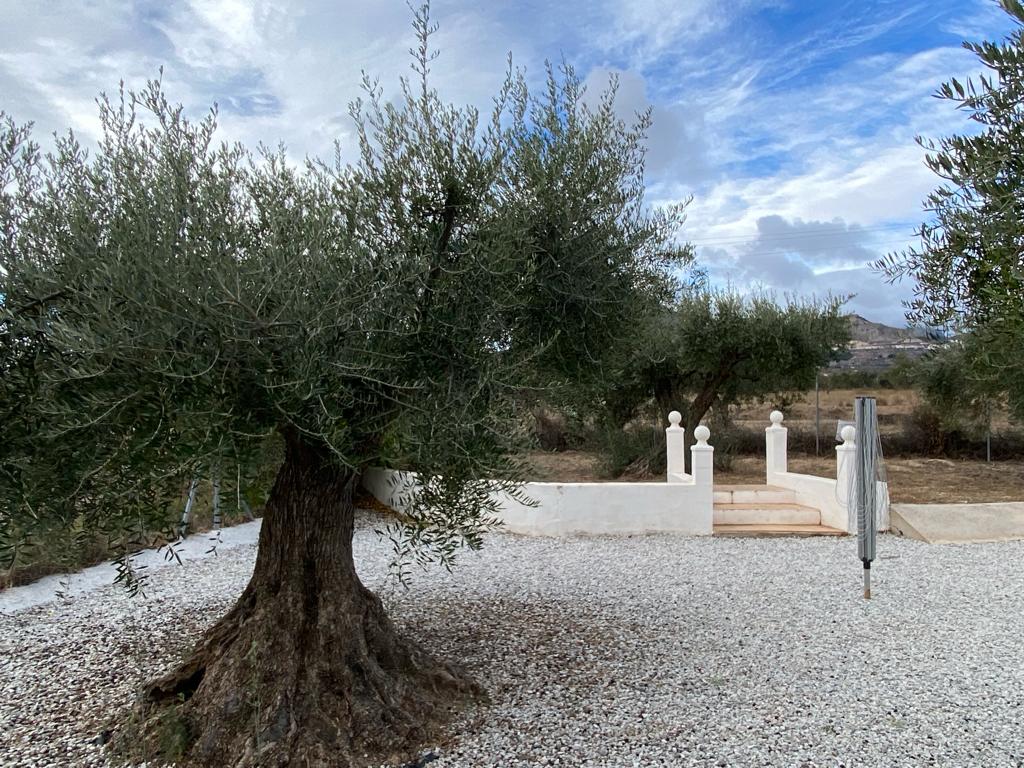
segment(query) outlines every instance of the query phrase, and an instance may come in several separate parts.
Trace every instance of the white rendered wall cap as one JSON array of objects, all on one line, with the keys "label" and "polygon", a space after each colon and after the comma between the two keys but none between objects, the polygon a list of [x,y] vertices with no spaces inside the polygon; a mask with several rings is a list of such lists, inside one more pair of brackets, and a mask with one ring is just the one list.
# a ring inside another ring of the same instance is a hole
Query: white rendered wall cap
[{"label": "white rendered wall cap", "polygon": [[711,433],[710,432],[709,428],[703,425],[699,425],[694,431],[694,436],[700,445],[706,445]]},{"label": "white rendered wall cap", "polygon": [[848,425],[843,427],[840,433],[843,440],[843,445],[849,445],[854,443],[856,436],[856,429],[852,426]]},{"label": "white rendered wall cap", "polygon": [[668,414],[668,418],[672,427],[679,427],[681,420],[681,412],[673,410]]},{"label": "white rendered wall cap", "polygon": [[777,426],[781,425],[784,419],[784,416],[782,412],[778,410],[773,410],[770,414],[769,418],[772,425]]}]

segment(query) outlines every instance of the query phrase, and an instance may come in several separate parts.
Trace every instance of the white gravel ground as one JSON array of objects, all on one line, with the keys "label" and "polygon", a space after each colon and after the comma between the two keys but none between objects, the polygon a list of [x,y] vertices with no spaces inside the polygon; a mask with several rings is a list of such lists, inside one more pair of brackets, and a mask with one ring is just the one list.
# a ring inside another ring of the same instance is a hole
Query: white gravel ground
[{"label": "white gravel ground", "polygon": [[[437,654],[466,664],[487,687],[494,702],[467,714],[435,750],[441,757],[430,768],[493,766],[1024,766],[1024,542],[940,547],[883,536],[874,572],[875,599],[866,603],[860,596],[860,569],[853,539],[704,539],[667,536],[549,540],[497,535],[480,555],[468,554],[454,575],[435,571],[418,577],[411,590],[387,596],[397,622]],[[106,721],[130,701],[132,686],[166,666],[240,593],[252,568],[254,548],[242,545],[211,558],[153,572],[146,599],[132,601],[114,587],[0,616],[0,766],[106,766],[102,748],[91,743]],[[366,583],[380,587],[389,553],[363,520],[356,537],[357,560]]]},{"label": "white gravel ground", "polygon": [[[109,561],[82,570],[74,574],[54,575],[44,577],[32,583],[0,591],[0,613],[11,613],[56,601],[63,597],[80,598],[93,591],[110,585],[117,577],[117,568]],[[260,524],[258,520],[213,531],[194,534],[172,545],[175,555],[171,555],[169,548],[145,550],[133,558],[134,566],[139,573],[151,573],[158,569],[177,565],[179,561],[192,561],[215,556],[235,547],[253,545],[258,539]]]}]

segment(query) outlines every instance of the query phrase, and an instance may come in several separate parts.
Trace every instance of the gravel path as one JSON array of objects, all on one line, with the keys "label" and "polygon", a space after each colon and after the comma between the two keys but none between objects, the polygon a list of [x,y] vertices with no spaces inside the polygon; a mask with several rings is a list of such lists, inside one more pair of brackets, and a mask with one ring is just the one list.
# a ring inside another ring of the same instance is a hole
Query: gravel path
[{"label": "gravel path", "polygon": [[[940,547],[883,536],[874,572],[875,600],[860,598],[860,571],[853,539],[701,539],[670,536],[544,540],[495,535],[481,555],[467,555],[454,575],[435,571],[418,577],[411,590],[386,596],[398,623],[438,654],[465,663],[487,687],[494,702],[454,724],[430,768],[547,765],[576,766],[1024,766],[1024,542]],[[253,547],[241,546],[212,558],[154,572],[144,600],[131,600],[111,586],[81,597],[0,616],[0,766],[106,766],[101,747],[91,743],[108,718],[129,702],[133,685],[168,666],[243,588],[253,565]],[[365,582],[380,587],[389,553],[363,520],[356,535],[356,556]]]}]

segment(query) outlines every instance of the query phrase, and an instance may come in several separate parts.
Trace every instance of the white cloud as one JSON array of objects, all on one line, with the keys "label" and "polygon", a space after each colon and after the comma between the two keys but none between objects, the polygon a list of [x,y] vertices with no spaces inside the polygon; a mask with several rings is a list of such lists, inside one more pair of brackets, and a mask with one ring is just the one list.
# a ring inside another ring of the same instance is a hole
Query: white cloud
[{"label": "white cloud", "polygon": [[964,40],[972,40],[993,39],[992,30],[1004,27],[1006,23],[1006,14],[994,0],[963,0],[963,7],[962,12],[955,15],[942,26],[944,30]]},{"label": "white cloud", "polygon": [[[846,290],[852,282],[869,287],[862,302],[877,302],[890,320],[901,289],[888,289],[863,266],[875,255],[907,244],[912,224],[921,219],[921,201],[935,185],[914,135],[940,136],[965,128],[964,115],[930,96],[942,79],[964,78],[978,69],[973,57],[949,39],[913,51],[878,43],[914,24],[940,25],[936,3],[845,4],[842,14],[808,3],[821,22],[796,35],[772,37],[755,11],[793,13],[789,0],[741,0],[727,4],[704,0],[597,0],[586,5],[525,0],[512,4],[479,4],[458,0],[435,0],[432,11],[442,27],[433,41],[443,54],[432,66],[433,82],[445,98],[487,109],[504,75],[508,50],[536,83],[545,58],[573,62],[592,88],[601,89],[612,71],[620,77],[619,107],[623,116],[653,106],[647,171],[651,200],[668,202],[695,194],[684,236],[697,242],[714,278],[751,285],[757,282],[785,290]],[[337,138],[350,153],[353,142],[347,104],[358,95],[363,70],[380,77],[386,99],[396,97],[399,77],[410,75],[411,13],[403,0],[89,0],[53,0],[47,3],[9,3],[0,32],[0,106],[19,120],[36,120],[41,134],[69,127],[95,136],[97,93],[114,90],[121,78],[137,89],[163,66],[166,91],[196,116],[218,101],[223,138],[255,143],[286,141],[294,158],[309,153],[328,157]],[[1006,22],[989,0],[964,0],[962,11],[945,1],[945,30],[975,39]],[[842,237],[822,234],[818,252],[808,244],[827,227],[842,228]],[[780,247],[784,233],[804,247]]]},{"label": "white cloud", "polygon": [[707,132],[703,111],[700,106],[686,111],[678,107],[652,104],[645,79],[638,73],[597,67],[591,70],[585,80],[588,100],[593,104],[606,89],[612,76],[618,78],[618,89],[616,97],[616,110],[618,117],[628,124],[635,122],[636,116],[650,108],[652,120],[647,136],[647,182],[653,184],[668,179],[686,178],[691,184],[705,179],[712,173],[708,155]]},{"label": "white cloud", "polygon": [[[252,144],[285,142],[295,158],[308,154],[330,156],[336,139],[353,149],[348,103],[359,96],[363,71],[380,78],[387,99],[397,94],[399,77],[411,75],[409,50],[414,44],[410,10],[402,0],[292,3],[257,0],[191,0],[154,6],[141,13],[131,13],[123,2],[110,1],[60,8],[52,14],[19,11],[0,25],[0,91],[5,95],[1,107],[20,121],[34,120],[43,134],[71,126],[94,137],[98,128],[95,98],[100,91],[114,91],[122,77],[129,88],[140,88],[163,68],[163,80],[170,99],[183,102],[192,114],[202,114],[216,101],[221,107],[220,124],[223,137]],[[432,42],[443,54],[432,66],[433,83],[448,98],[488,109],[507,69],[506,52],[514,48],[520,56],[529,46],[519,44],[515,35],[479,9],[440,2],[433,11],[444,23]]]}]

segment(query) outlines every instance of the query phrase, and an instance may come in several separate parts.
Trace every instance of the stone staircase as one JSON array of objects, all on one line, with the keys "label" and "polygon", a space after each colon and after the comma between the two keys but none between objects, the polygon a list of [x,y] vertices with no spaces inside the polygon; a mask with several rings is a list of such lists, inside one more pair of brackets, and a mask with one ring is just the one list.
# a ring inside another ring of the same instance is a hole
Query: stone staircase
[{"label": "stone staircase", "polygon": [[845,536],[845,531],[822,525],[820,510],[797,503],[794,490],[768,485],[714,485],[714,536]]}]

